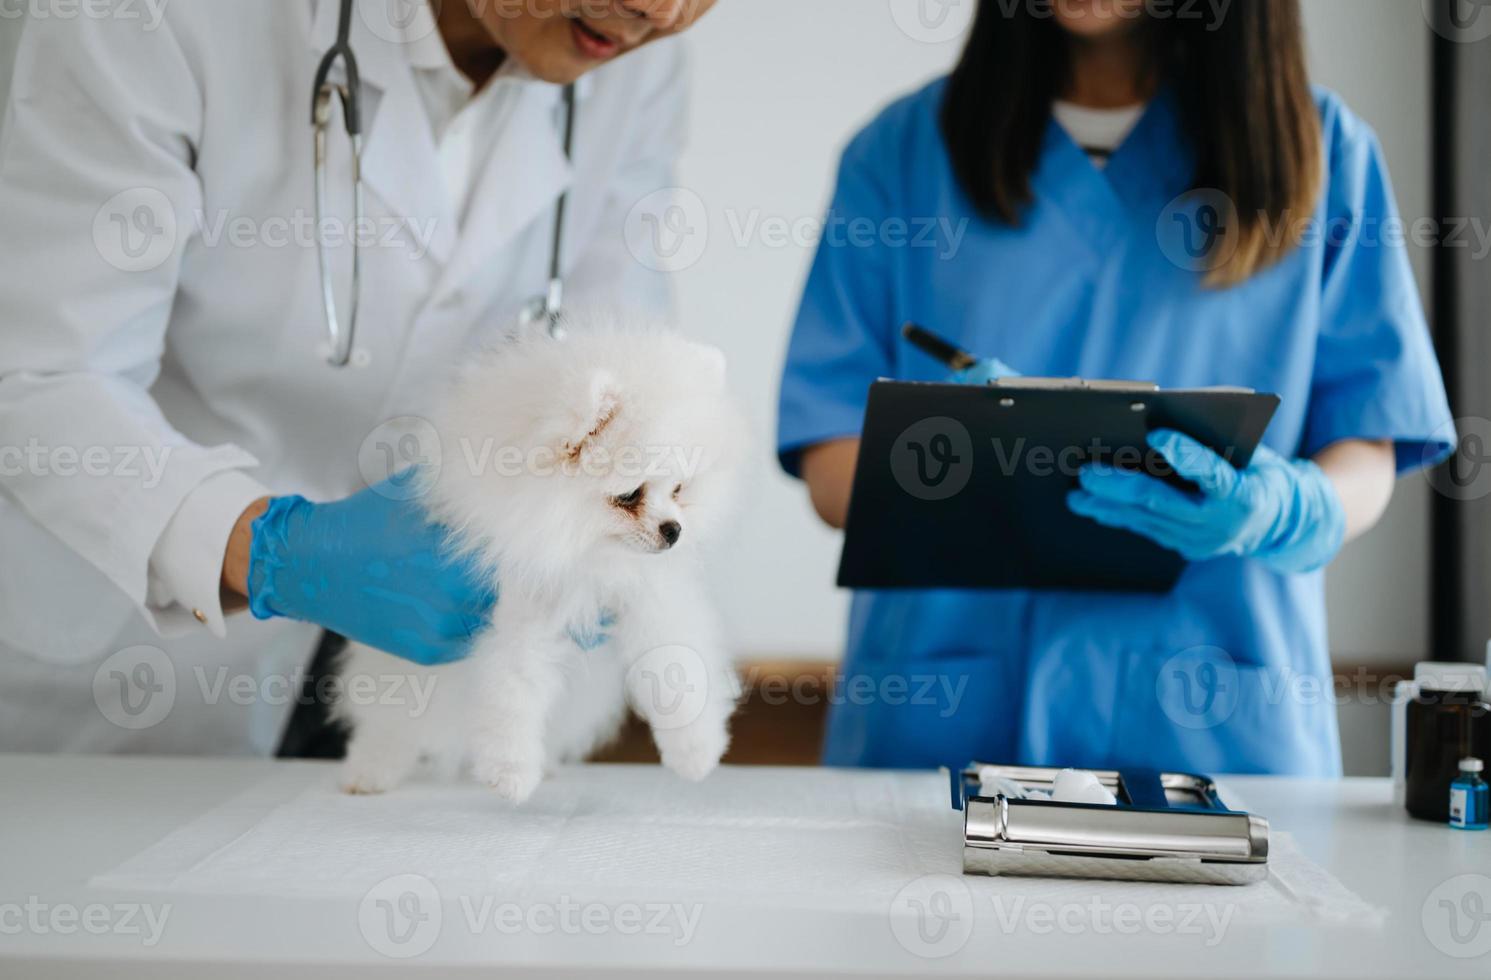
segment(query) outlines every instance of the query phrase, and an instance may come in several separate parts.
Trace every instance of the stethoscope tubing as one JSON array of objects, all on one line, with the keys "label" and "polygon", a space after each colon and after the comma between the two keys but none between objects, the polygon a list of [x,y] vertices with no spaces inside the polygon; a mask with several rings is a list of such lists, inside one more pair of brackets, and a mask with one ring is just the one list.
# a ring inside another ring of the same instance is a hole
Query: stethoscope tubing
[{"label": "stethoscope tubing", "polygon": [[[353,0],[341,0],[337,40],[324,56],[317,69],[312,102],[312,124],[314,132],[315,180],[314,184],[318,258],[324,315],[328,341],[328,362],[335,367],[345,367],[351,360],[356,328],[361,279],[361,251],[356,236],[363,224],[364,212],[361,160],[363,147],[360,73],[356,57],[349,41]],[[340,98],[345,129],[352,148],[353,233],[350,237],[352,252],[352,279],[350,300],[345,323],[339,316],[328,246],[325,239],[326,202],[328,194],[329,134],[333,97]],[[339,61],[344,65],[347,83],[338,85],[328,78]]]},{"label": "stethoscope tubing", "polygon": [[[340,0],[337,40],[318,63],[310,115],[314,133],[314,190],[318,256],[323,310],[328,341],[328,362],[335,367],[344,367],[352,361],[359,305],[362,264],[356,229],[363,227],[365,206],[361,167],[363,141],[360,69],[349,39],[354,0]],[[353,235],[347,236],[352,248],[351,296],[345,321],[339,315],[328,245],[323,234],[329,191],[329,138],[333,99],[340,99],[344,125],[352,150]],[[564,193],[557,202],[551,245],[546,293],[535,301],[527,317],[546,321],[550,334],[560,338],[564,293],[562,270],[564,228],[569,192]],[[574,158],[575,86],[572,82],[564,87],[563,149],[567,160]],[[339,61],[347,73],[345,84],[333,83],[329,77]]]}]

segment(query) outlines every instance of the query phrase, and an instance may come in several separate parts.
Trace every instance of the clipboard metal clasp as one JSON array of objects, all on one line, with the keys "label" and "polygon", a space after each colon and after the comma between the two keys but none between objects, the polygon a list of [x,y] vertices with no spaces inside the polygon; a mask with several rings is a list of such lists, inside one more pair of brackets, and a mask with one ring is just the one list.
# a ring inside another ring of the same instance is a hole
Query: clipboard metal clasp
[{"label": "clipboard metal clasp", "polygon": [[1086,379],[1079,377],[1045,377],[1012,376],[997,378],[990,382],[990,387],[1006,390],[1081,390],[1141,393],[1146,392],[1159,392],[1160,386],[1156,383],[1139,381]]}]

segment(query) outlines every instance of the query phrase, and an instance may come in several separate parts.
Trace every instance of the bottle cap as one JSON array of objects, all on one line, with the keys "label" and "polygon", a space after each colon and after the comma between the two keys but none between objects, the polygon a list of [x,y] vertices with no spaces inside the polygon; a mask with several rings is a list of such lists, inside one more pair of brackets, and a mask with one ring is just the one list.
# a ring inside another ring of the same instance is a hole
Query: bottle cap
[{"label": "bottle cap", "polygon": [[1484,765],[1481,759],[1474,757],[1467,757],[1459,761],[1459,768],[1460,772],[1478,773],[1483,771]]},{"label": "bottle cap", "polygon": [[1420,690],[1453,693],[1483,693],[1487,686],[1487,669],[1484,665],[1455,662],[1423,662],[1415,665],[1414,680]]}]

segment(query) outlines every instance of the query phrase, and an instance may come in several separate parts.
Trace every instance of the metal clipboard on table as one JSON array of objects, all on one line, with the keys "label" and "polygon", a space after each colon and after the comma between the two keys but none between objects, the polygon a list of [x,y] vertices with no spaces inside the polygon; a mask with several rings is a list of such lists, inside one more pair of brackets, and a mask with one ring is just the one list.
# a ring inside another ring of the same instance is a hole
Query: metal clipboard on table
[{"label": "metal clipboard on table", "polygon": [[1165,389],[1146,382],[1016,377],[978,386],[881,380],[870,389],[838,577],[839,586],[857,588],[1057,589],[1161,593],[1173,588],[1186,564],[1177,554],[1132,533],[1103,527],[1069,511],[1066,502],[1081,466],[1096,460],[1145,472],[1188,487],[1145,442],[1148,431],[1170,427],[1194,437],[1241,468],[1248,464],[1279,404],[1279,397],[1239,388]]}]

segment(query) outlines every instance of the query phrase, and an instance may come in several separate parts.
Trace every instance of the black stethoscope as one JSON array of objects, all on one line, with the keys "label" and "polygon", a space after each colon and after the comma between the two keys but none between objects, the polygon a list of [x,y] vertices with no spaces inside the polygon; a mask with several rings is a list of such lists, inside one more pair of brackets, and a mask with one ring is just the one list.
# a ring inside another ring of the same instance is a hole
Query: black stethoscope
[{"label": "black stethoscope", "polygon": [[[354,230],[363,227],[364,199],[361,170],[363,146],[360,75],[357,60],[349,41],[354,0],[340,0],[337,40],[323,58],[316,72],[312,111],[315,148],[315,207],[322,299],[330,350],[329,363],[340,368],[350,363],[358,312],[361,275],[361,257],[357,234],[350,235],[352,251],[352,293],[345,323],[339,317],[329,258],[329,246],[322,232],[328,186],[328,145],[334,96],[340,99],[345,129],[351,144]],[[560,336],[564,286],[561,271],[564,220],[569,192],[558,198],[552,240],[547,291],[526,304],[519,318],[523,324],[546,322],[551,335]],[[565,85],[563,100],[565,111],[563,147],[567,160],[572,154],[575,111],[575,85]],[[346,84],[331,82],[328,77],[339,60],[345,65]]]}]

